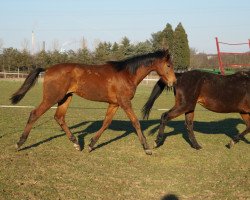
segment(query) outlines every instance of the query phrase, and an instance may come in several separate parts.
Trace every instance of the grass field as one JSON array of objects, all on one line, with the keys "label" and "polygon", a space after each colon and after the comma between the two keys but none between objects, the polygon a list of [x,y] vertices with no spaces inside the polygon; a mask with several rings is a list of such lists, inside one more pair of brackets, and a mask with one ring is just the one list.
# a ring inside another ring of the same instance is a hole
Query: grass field
[{"label": "grass field", "polygon": [[[81,152],[75,150],[72,144],[58,126],[53,117],[55,109],[51,109],[38,120],[31,132],[30,136],[21,151],[17,152],[14,147],[22,132],[32,108],[0,108],[0,199],[87,199],[126,199],[133,200],[172,199],[167,196],[171,194],[177,199],[250,199],[250,168],[249,145],[243,142],[239,142],[230,150],[224,146],[230,141],[230,136],[244,130],[245,126],[237,114],[218,114],[210,112],[197,105],[195,116],[195,133],[198,141],[204,148],[199,151],[192,149],[186,139],[186,131],[184,125],[184,116],[179,117],[169,123],[165,131],[168,136],[163,146],[153,151],[153,155],[149,156],[144,153],[132,126],[123,111],[119,109],[110,128],[106,130],[98,142],[97,148],[89,154],[86,147],[90,139],[100,126],[106,112],[107,104],[87,101],[75,96],[67,113],[66,120],[73,133],[85,147]],[[154,106],[149,121],[141,121],[142,127],[150,145],[152,146],[157,133],[160,117],[162,112],[156,109],[161,108],[170,108],[174,103],[173,93],[163,93]],[[21,82],[0,81],[0,105],[9,105],[9,96],[19,88]],[[150,94],[152,87],[146,86],[140,86],[133,101],[133,106],[137,115],[141,119],[140,110]],[[39,82],[18,105],[36,105],[40,102],[42,86]],[[250,134],[245,137],[250,141]]]}]

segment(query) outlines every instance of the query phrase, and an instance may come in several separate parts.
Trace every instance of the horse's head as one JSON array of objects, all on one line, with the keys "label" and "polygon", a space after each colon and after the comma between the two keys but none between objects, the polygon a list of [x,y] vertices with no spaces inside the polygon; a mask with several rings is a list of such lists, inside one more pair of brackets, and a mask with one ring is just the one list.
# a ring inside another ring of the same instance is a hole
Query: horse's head
[{"label": "horse's head", "polygon": [[156,60],[156,62],[154,64],[155,70],[157,73],[165,83],[166,84],[169,86],[172,86],[176,81],[177,80],[174,72],[174,69],[170,54],[168,50],[164,50],[164,56],[161,58]]},{"label": "horse's head", "polygon": [[154,66],[155,70],[157,73],[165,83],[166,84],[169,86],[172,86],[176,81],[177,80],[175,76],[173,63],[172,62],[171,57],[168,50],[164,50],[162,51],[164,55],[160,58],[158,59],[154,62]]},{"label": "horse's head", "polygon": [[157,59],[155,63],[154,64],[155,70],[157,73],[165,83],[166,84],[169,86],[172,86],[176,81],[177,80],[175,76],[173,62],[172,64],[171,56],[168,50],[164,50],[164,56],[161,58]]}]

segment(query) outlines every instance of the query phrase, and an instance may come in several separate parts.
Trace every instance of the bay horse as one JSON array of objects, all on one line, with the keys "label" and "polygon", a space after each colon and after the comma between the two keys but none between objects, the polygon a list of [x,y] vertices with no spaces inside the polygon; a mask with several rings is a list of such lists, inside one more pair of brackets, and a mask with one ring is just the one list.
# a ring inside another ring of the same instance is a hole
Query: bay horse
[{"label": "bay horse", "polygon": [[[162,114],[159,130],[155,143],[155,147],[158,147],[162,145],[164,141],[164,130],[167,122],[185,113],[185,123],[189,139],[193,148],[198,149],[196,150],[203,148],[198,144],[193,131],[193,125],[194,113],[197,102],[198,103],[205,108],[211,111],[219,113],[239,113],[246,125],[246,129],[241,133],[237,134],[226,147],[230,148],[241,139],[246,140],[244,137],[250,130],[250,71],[246,71],[238,72],[232,75],[223,76],[196,70],[180,73],[176,73],[177,82],[174,86],[175,100],[175,105],[168,111]],[[166,86],[161,78],[155,85],[148,100],[145,104],[142,110],[143,116],[144,118],[148,118],[151,109],[154,103]]]},{"label": "bay horse", "polygon": [[38,68],[30,73],[19,90],[12,95],[11,100],[12,104],[17,104],[34,84],[41,72],[45,72],[43,86],[43,97],[42,101],[38,107],[31,111],[27,124],[16,146],[18,150],[24,143],[28,137],[34,123],[42,115],[55,104],[58,104],[54,118],[65,132],[67,136],[77,149],[81,150],[78,141],[69,129],[65,121],[65,115],[70,102],[74,94],[89,100],[103,102],[107,102],[109,105],[102,126],[90,140],[89,151],[93,150],[94,146],[104,131],[110,124],[114,115],[119,107],[123,109],[132,123],[135,129],[143,148],[147,154],[151,154],[151,151],[142,132],[139,122],[132,108],[131,101],[135,94],[138,84],[152,71],[156,71],[166,84],[172,85],[176,80],[170,55],[168,50],[159,50],[154,52],[129,58],[121,61],[109,61],[105,64],[101,65],[91,65],[72,63],[67,63],[57,64],[46,69]]}]

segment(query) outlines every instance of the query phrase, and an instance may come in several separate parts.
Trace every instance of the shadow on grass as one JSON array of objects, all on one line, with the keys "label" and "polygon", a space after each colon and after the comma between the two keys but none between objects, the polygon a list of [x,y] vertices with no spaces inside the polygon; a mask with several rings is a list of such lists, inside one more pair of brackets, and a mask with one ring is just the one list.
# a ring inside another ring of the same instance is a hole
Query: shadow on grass
[{"label": "shadow on grass", "polygon": [[[225,120],[210,122],[202,122],[194,121],[194,131],[199,132],[205,134],[224,134],[231,138],[233,138],[238,132],[237,125],[245,123],[240,119],[230,118]],[[85,129],[83,130],[72,132],[77,137],[82,150],[85,146],[85,140],[84,138],[88,135],[94,134],[102,125],[102,121],[85,121],[87,122],[82,122],[69,127],[70,129],[83,128]],[[124,133],[113,138],[108,141],[101,143],[96,146],[94,150],[98,149],[111,143],[126,137],[132,133],[135,133],[134,129],[130,121],[117,120],[113,120],[111,124],[108,129],[114,131],[124,131]],[[184,121],[171,121],[167,123],[165,134],[164,142],[167,138],[175,135],[182,134],[183,138],[191,145],[191,144],[188,138],[187,132],[185,128]],[[155,126],[150,130],[149,135],[154,135],[158,131],[160,120],[150,120],[146,121],[142,121],[140,122],[142,130],[144,131],[152,126]],[[26,150],[40,145],[60,137],[65,136],[65,132],[57,135],[50,137],[35,144],[25,147],[19,150]],[[174,128],[172,132],[168,132],[168,127]],[[249,144],[249,141],[245,141],[245,142]],[[84,127],[88,124],[87,128]]]},{"label": "shadow on grass", "polygon": [[[239,132],[237,128],[237,125],[241,124],[245,125],[243,121],[241,119],[231,118],[227,118],[229,119],[219,120],[221,121],[204,122],[194,121],[194,125],[193,127],[194,131],[194,135],[197,132],[205,134],[224,134],[228,136],[229,138],[233,139]],[[192,145],[188,137],[188,134],[186,130],[184,121],[169,121],[166,126],[165,131],[164,137],[162,142],[161,145],[163,145],[167,137],[169,137],[181,133],[183,137],[190,146],[192,146]],[[158,126],[151,129],[149,134],[151,135],[155,134],[158,130],[159,128],[159,124]],[[245,142],[245,143],[249,144],[250,142],[245,138],[241,140]],[[170,127],[174,129],[173,131],[169,132],[167,132],[168,127]]]},{"label": "shadow on grass", "polygon": [[178,196],[177,196],[174,194],[167,194],[160,199],[162,200],[179,200]]}]

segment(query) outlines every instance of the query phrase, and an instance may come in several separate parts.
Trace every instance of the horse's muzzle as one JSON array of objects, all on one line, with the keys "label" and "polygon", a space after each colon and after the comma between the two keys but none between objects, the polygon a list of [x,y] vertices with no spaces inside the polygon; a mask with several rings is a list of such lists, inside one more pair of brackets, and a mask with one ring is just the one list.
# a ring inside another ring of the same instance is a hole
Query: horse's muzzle
[{"label": "horse's muzzle", "polygon": [[172,87],[174,83],[172,82],[168,83],[168,85],[167,83],[168,87]]},{"label": "horse's muzzle", "polygon": [[173,87],[175,84],[176,86],[177,80],[173,81],[175,82],[168,82],[167,86],[168,84],[168,87]]}]

